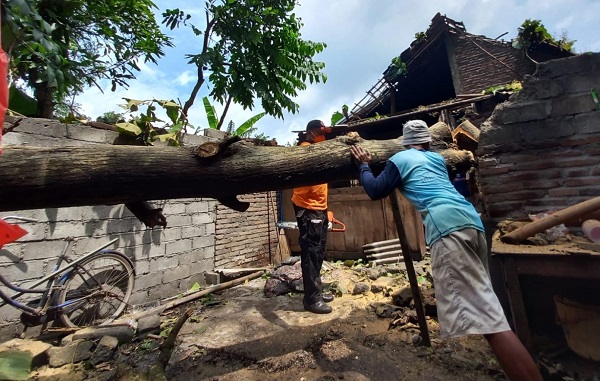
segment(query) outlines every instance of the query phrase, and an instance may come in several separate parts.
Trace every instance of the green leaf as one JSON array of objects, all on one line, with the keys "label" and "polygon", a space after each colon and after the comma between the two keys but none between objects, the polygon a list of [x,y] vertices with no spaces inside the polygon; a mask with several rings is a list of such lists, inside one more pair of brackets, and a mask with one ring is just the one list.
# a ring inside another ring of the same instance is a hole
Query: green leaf
[{"label": "green leaf", "polygon": [[200,290],[201,289],[200,285],[196,282],[188,289],[188,292],[195,292]]},{"label": "green leaf", "polygon": [[33,358],[30,352],[24,352],[12,350],[9,350],[0,352],[0,379],[5,380],[28,380],[31,368]]},{"label": "green leaf", "polygon": [[157,139],[162,142],[165,142],[169,140],[174,138],[176,133],[174,132],[172,133],[160,134],[156,135]]},{"label": "green leaf", "polygon": [[238,136],[242,136],[245,133],[251,128],[253,128],[254,124],[260,120],[260,119],[266,115],[266,112],[262,112],[250,118],[241,125],[235,130],[234,135]]},{"label": "green leaf", "polygon": [[210,103],[208,97],[203,97],[203,102],[205,110],[207,116],[207,120],[209,125],[209,128],[213,129],[217,129],[218,123],[217,117],[216,116],[216,112],[214,108]]},{"label": "green leaf", "polygon": [[141,135],[143,131],[142,130],[138,125],[132,123],[126,122],[124,123],[117,123],[116,125],[118,128],[118,132],[124,134],[135,136]]},{"label": "green leaf", "polygon": [[344,117],[342,113],[338,111],[337,111],[332,115],[331,120],[331,124],[332,126],[336,124],[338,122]]}]

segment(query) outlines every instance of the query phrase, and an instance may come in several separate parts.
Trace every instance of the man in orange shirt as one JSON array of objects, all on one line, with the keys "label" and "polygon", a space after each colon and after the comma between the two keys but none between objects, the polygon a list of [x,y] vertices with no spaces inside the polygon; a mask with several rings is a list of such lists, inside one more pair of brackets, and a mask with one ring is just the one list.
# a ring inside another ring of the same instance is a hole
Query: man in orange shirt
[{"label": "man in orange shirt", "polygon": [[[320,273],[325,254],[328,225],[327,208],[327,201],[328,187],[326,183],[318,185],[294,188],[292,199],[299,230],[299,242],[301,249],[301,263],[304,291],[304,309],[310,312],[324,314],[332,312],[332,308],[325,303],[333,300],[333,295],[323,293]],[[299,145],[305,146],[325,140],[325,134],[332,131],[319,120],[313,120],[308,123],[306,130],[306,140]]]}]

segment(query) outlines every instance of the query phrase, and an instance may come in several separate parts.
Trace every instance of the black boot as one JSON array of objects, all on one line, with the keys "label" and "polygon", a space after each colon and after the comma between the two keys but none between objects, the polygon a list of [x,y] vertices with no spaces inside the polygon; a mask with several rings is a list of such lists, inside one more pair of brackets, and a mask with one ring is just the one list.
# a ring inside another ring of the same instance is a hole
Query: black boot
[{"label": "black boot", "polygon": [[332,307],[331,307],[322,301],[309,305],[304,305],[304,309],[307,311],[319,314],[327,314],[332,312]]},{"label": "black boot", "polygon": [[327,293],[329,294],[323,294],[322,297],[323,301],[327,303],[331,302],[335,299],[334,298],[333,294]]}]

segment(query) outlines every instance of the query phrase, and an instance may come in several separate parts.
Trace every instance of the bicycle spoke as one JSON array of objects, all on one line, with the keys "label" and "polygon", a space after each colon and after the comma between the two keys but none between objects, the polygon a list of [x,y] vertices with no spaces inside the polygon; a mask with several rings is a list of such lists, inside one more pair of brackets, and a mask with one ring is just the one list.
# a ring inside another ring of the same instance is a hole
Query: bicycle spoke
[{"label": "bicycle spoke", "polygon": [[61,319],[66,325],[79,326],[97,325],[115,318],[121,314],[126,306],[133,287],[133,270],[127,260],[120,254],[104,254],[79,264],[69,277],[62,292],[62,302],[78,299],[83,299],[84,303],[74,302],[73,308],[65,308],[66,312]]}]

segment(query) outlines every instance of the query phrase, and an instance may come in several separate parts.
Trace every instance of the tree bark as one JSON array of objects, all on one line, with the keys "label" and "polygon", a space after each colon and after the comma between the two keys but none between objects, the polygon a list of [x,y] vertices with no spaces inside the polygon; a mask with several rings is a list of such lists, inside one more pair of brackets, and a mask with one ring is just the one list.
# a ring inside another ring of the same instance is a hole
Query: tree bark
[{"label": "tree bark", "polygon": [[[197,147],[184,148],[127,146],[27,147],[5,146],[0,160],[0,211],[7,211],[56,207],[118,204],[144,200],[151,200],[208,197],[230,201],[241,194],[288,189],[295,187],[356,178],[357,172],[348,146],[357,142],[373,154],[373,165],[382,164],[395,153],[403,149],[400,140],[365,141],[359,138],[339,137],[334,139],[304,147],[284,147],[254,146],[244,141],[237,142],[229,146],[215,158],[202,159],[196,155]],[[446,158],[449,166],[472,160],[474,156],[468,151],[447,150],[439,152]]]}]

